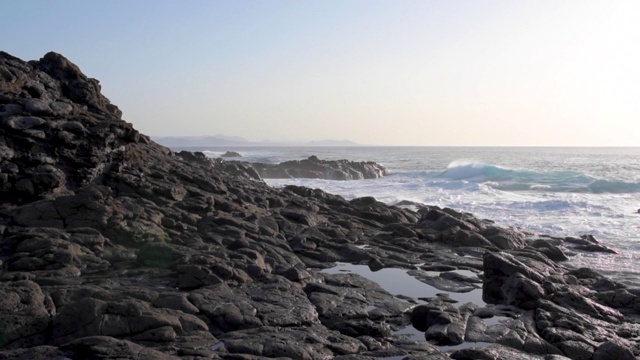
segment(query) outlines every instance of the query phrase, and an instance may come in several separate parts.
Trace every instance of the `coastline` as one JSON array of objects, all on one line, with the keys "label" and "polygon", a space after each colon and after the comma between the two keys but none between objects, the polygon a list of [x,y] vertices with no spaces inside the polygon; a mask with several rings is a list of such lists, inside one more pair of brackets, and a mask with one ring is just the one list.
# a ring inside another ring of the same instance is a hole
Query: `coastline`
[{"label": "coastline", "polygon": [[[0,80],[3,133],[2,151],[4,170],[0,222],[2,270],[0,288],[0,359],[107,358],[163,359],[233,358],[367,359],[391,357],[439,359],[506,358],[539,359],[543,356],[600,359],[632,359],[640,354],[640,292],[588,270],[565,267],[565,251],[611,251],[591,238],[532,237],[452,209],[418,205],[419,211],[387,205],[370,196],[351,199],[296,185],[277,190],[240,172],[232,174],[215,167],[202,154],[180,155],[152,142],[120,118],[121,112],[99,93],[97,85],[64,57],[50,53],[38,62],[27,63],[0,53],[0,66],[15,77],[14,81]],[[393,294],[361,275],[326,272],[338,263],[364,266],[373,272],[399,268],[440,292],[422,297]],[[482,290],[481,304],[454,302],[456,294]],[[424,335],[424,342],[401,333],[410,325]],[[47,83],[37,98],[25,89]],[[443,348],[468,343],[484,344],[474,348]],[[81,89],[80,93],[55,92],[63,88]]]}]

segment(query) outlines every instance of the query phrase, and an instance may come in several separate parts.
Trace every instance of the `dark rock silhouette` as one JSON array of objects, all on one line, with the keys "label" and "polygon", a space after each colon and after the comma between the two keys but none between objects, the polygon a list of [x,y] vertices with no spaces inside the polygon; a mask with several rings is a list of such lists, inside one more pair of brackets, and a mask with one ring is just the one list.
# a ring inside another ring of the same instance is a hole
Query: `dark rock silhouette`
[{"label": "dark rock silhouette", "polygon": [[[0,359],[194,359],[283,358],[306,359],[357,359],[402,356],[433,359],[539,359],[534,354],[581,359],[632,358],[638,355],[640,292],[587,269],[574,269],[562,262],[568,254],[586,251],[610,252],[591,237],[575,238],[538,237],[499,227],[492,222],[449,209],[416,204],[417,211],[386,205],[371,197],[348,200],[319,190],[295,186],[273,189],[266,185],[253,167],[240,162],[208,159],[201,153],[175,153],[138,133],[100,92],[100,85],[59,54],[49,53],[42,60],[27,62],[0,52],[0,347]],[[454,304],[449,296],[426,296],[421,300],[391,294],[379,285],[357,274],[321,272],[339,262],[367,265],[372,270],[394,267],[408,270],[423,282],[439,289],[483,289],[485,302]],[[430,342],[416,341],[395,333],[414,321]],[[484,342],[488,347],[446,351],[436,345],[471,342]],[[502,321],[487,325],[483,318],[502,316]],[[309,158],[310,170],[319,161]],[[462,276],[460,270],[480,276]]]},{"label": "dark rock silhouette", "polygon": [[234,151],[226,151],[225,153],[220,156],[223,158],[230,158],[241,157],[243,156],[239,153]]},{"label": "dark rock silhouette", "polygon": [[251,164],[256,170],[262,178],[307,178],[337,180],[346,180],[377,179],[389,174],[385,167],[374,162],[356,162],[345,160],[338,160],[332,161],[319,159],[317,156],[311,156],[303,160],[294,160],[276,164],[254,163]]}]

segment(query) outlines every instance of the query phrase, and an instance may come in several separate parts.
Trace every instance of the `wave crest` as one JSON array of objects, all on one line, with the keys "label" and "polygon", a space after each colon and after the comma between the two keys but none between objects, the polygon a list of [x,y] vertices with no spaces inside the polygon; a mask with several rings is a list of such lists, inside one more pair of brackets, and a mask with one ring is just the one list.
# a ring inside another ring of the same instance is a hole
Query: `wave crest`
[{"label": "wave crest", "polygon": [[495,180],[502,177],[510,175],[514,170],[494,165],[467,161],[465,160],[457,160],[450,163],[444,172],[440,173],[438,177],[447,178],[456,180],[471,179],[476,179]]},{"label": "wave crest", "polygon": [[445,171],[431,176],[436,179],[454,181],[461,181],[465,183],[480,183],[495,189],[505,191],[532,191],[555,192],[598,193],[631,193],[640,192],[640,183],[615,180],[598,179],[585,174],[569,171],[536,171],[525,169],[512,169],[495,165],[465,160],[457,160],[450,163]]}]

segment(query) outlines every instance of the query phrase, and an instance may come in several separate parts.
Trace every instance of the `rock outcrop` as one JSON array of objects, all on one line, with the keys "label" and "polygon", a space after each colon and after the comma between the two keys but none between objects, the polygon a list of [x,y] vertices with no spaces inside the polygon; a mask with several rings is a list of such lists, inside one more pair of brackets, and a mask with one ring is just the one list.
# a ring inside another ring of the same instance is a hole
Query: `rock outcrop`
[{"label": "rock outcrop", "polygon": [[333,161],[320,159],[316,156],[311,156],[303,160],[293,160],[284,162],[277,164],[255,163],[251,164],[256,170],[262,178],[279,178],[283,179],[292,178],[306,178],[336,180],[347,180],[378,179],[389,174],[385,167],[374,162],[357,162],[346,160],[337,160]]},{"label": "rock outcrop", "polygon": [[[26,62],[0,52],[0,359],[248,359],[271,358],[316,359],[366,359],[392,357],[435,359],[540,359],[541,354],[550,359],[631,359],[640,355],[639,339],[640,292],[587,269],[573,269],[562,261],[576,252],[609,250],[591,239],[539,237],[498,227],[493,222],[448,209],[419,205],[419,211],[386,205],[369,196],[350,200],[321,191],[297,186],[274,189],[256,179],[255,168],[231,161],[207,159],[202,153],[175,153],[138,133],[100,92],[99,84],[62,56],[51,52],[39,61]],[[371,271],[391,267],[405,270],[425,284],[425,296],[412,297],[395,294],[358,274],[322,272],[339,262],[366,265]],[[464,304],[456,303],[454,292],[484,293]],[[423,339],[403,335],[412,322]],[[478,346],[462,349],[442,346],[473,342]],[[438,289],[439,294],[427,294],[430,288]]]},{"label": "rock outcrop", "polygon": [[239,153],[234,151],[226,151],[225,153],[220,156],[223,158],[234,158],[241,157],[243,156]]}]

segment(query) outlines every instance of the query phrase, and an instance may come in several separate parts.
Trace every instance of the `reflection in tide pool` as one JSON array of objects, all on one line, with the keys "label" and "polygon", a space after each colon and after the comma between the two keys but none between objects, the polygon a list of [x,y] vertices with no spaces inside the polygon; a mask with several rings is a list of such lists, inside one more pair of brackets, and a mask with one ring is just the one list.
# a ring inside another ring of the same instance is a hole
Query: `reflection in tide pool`
[{"label": "reflection in tide pool", "polygon": [[[397,296],[402,295],[417,299],[420,298],[434,297],[445,292],[422,282],[407,273],[407,270],[394,268],[386,268],[373,272],[367,265],[357,265],[345,263],[338,263],[335,267],[323,270],[320,272],[329,274],[354,273],[375,282],[388,292]],[[462,304],[470,302],[483,307],[486,304],[482,300],[482,289],[476,289],[465,293],[447,292],[450,298],[457,301]]]},{"label": "reflection in tide pool", "polygon": [[[471,348],[483,348],[492,345],[492,343],[486,342],[470,342],[466,341],[462,343],[457,345],[450,345],[440,346],[436,345],[437,348],[442,351],[452,351]],[[406,335],[410,339],[414,341],[426,341],[425,337],[425,333],[420,331],[416,329],[413,326],[409,325],[394,333],[394,335]]]},{"label": "reflection in tide pool", "polygon": [[452,351],[465,349],[472,348],[484,348],[489,346],[493,344],[492,343],[486,342],[465,342],[463,343],[458,345],[444,346],[438,346],[438,348],[442,351]]},{"label": "reflection in tide pool", "polygon": [[408,336],[408,338],[414,341],[425,341],[425,333],[420,331],[416,329],[411,325],[409,325],[405,327],[398,331],[394,332],[394,335],[404,335]]},{"label": "reflection in tide pool", "polygon": [[[407,270],[394,268],[385,268],[374,272],[367,265],[357,265],[345,263],[338,263],[335,267],[323,270],[320,272],[330,274],[355,273],[379,284],[382,288],[398,297],[410,297],[416,299],[434,297],[445,292],[423,282],[410,275]],[[448,296],[462,304],[470,302],[480,306],[486,305],[482,298],[482,289],[476,289],[465,293],[447,292]],[[424,333],[416,329],[413,326],[409,325],[396,332],[393,335],[404,335],[414,341],[426,341]],[[437,346],[442,351],[451,351],[470,348],[483,348],[493,344],[486,342],[465,342],[461,344],[449,346]],[[488,326],[496,324],[505,319],[505,317],[498,316],[488,319],[483,319]],[[478,276],[477,274],[467,270],[454,270],[458,274],[470,277]],[[431,272],[421,271],[427,276],[439,276],[441,272]],[[402,359],[407,356],[397,356],[384,359]]]}]

